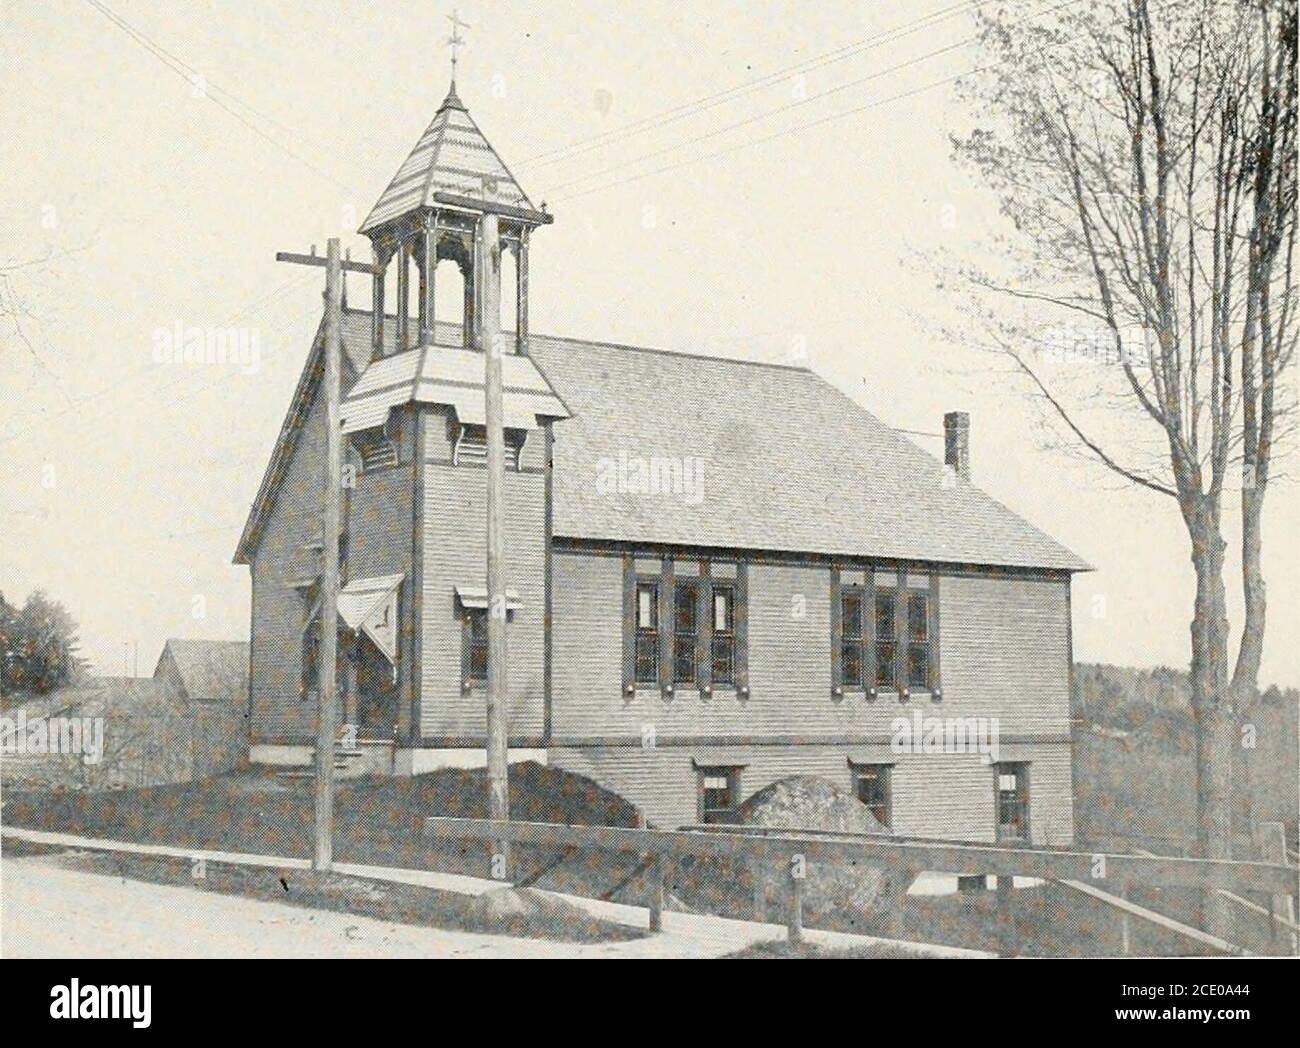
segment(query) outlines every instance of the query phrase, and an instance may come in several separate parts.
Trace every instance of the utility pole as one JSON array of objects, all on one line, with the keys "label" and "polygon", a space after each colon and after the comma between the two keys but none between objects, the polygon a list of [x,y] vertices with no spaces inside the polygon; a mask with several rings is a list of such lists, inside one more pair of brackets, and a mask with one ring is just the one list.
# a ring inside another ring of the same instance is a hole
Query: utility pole
[{"label": "utility pole", "polygon": [[[502,371],[502,338],[500,328],[500,278],[501,256],[498,215],[484,212],[479,221],[478,256],[474,269],[480,304],[480,335],[485,357],[485,412],[487,455],[487,546],[486,559],[488,602],[487,628],[488,644],[486,729],[487,733],[486,754],[489,794],[488,814],[490,819],[505,820],[509,819],[506,645],[507,609],[504,556],[504,450]],[[503,857],[505,870],[510,868],[505,842],[499,842],[497,853]]]},{"label": "utility pole", "polygon": [[[342,461],[342,441],[340,424],[341,324],[341,294],[344,265],[340,258],[339,238],[329,238],[326,258],[317,257],[314,247],[311,256],[277,253],[277,260],[326,268],[324,344],[324,387],[327,409],[327,443],[320,595],[320,642],[318,650],[318,727],[316,744],[314,869],[323,872],[331,870],[334,805],[334,753],[336,732],[337,612],[339,579],[340,494]],[[374,267],[349,260],[345,268],[374,274]]]},{"label": "utility pole", "polygon": [[316,749],[314,869],[323,873],[331,870],[334,805],[334,754],[336,732],[337,612],[339,581],[340,484],[342,463],[340,418],[341,310],[341,275],[339,238],[329,238],[327,245],[324,351],[324,381],[327,409],[326,417],[327,443],[320,616],[319,675],[318,691],[320,703]]}]

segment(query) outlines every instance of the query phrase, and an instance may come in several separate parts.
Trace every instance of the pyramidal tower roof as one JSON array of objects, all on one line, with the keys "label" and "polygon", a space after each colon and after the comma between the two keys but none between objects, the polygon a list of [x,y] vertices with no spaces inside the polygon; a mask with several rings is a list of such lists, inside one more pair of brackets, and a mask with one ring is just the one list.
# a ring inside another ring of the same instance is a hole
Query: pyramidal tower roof
[{"label": "pyramidal tower roof", "polygon": [[436,207],[435,193],[444,192],[534,211],[531,201],[476,124],[457,94],[453,80],[448,93],[428,127],[377,202],[358,231],[365,234],[400,216],[424,207]]}]

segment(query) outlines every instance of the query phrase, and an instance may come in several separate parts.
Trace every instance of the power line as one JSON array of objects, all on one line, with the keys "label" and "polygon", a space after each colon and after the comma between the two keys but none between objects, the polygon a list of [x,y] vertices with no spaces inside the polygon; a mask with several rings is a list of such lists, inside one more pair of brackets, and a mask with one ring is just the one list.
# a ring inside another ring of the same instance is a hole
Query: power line
[{"label": "power line", "polygon": [[812,104],[825,98],[919,63],[964,47],[978,39],[976,35],[950,45],[930,51],[869,75],[836,86],[792,103],[754,115],[644,155],[616,163],[608,167],[550,187],[551,191],[571,186],[712,138],[776,115]]},{"label": "power line", "polygon": [[192,86],[200,86],[205,96],[251,131],[327,181],[353,195],[362,195],[359,190],[340,181],[318,167],[305,157],[268,134],[219,96],[223,95],[267,122],[286,129],[292,134],[306,141],[306,136],[256,109],[227,90],[213,83],[202,73],[165,49],[98,0],[86,0],[87,4],[131,38],[165,66]]},{"label": "power line", "polygon": [[553,204],[580,198],[684,167],[714,159],[748,148],[841,119],[951,83],[965,76],[984,71],[995,66],[988,66],[958,74],[841,112],[755,139],[738,143],[713,152],[700,155],[578,192],[555,198]]},{"label": "power line", "polygon": [[[158,365],[151,362],[129,372],[114,381],[56,413],[15,432],[0,436],[0,445],[16,440],[51,422],[74,412],[81,412],[87,405],[100,400],[125,384],[156,370]],[[227,326],[287,296],[289,292],[305,283],[309,275],[303,275],[288,281],[266,295],[244,306],[216,326]]]},{"label": "power line", "polygon": [[[963,72],[837,113],[832,114],[751,140],[743,141],[713,152],[693,157],[557,198],[552,203],[565,202],[694,164],[710,160],[836,121],[955,82],[965,77],[978,74],[1004,65],[1007,59]],[[1037,19],[1078,4],[1082,0],[1069,0],[1056,6],[1020,20],[1016,23]],[[958,44],[940,50],[950,50]],[[917,61],[928,56],[920,56]],[[690,141],[681,144],[690,145]]]},{"label": "power line", "polygon": [[783,78],[845,60],[881,44],[895,40],[966,10],[976,9],[989,0],[967,0],[904,24],[781,69],[750,82],[738,85],[644,117],[630,123],[527,158],[514,166],[518,170],[547,166],[636,135],[650,131],[703,112],[775,84]]}]

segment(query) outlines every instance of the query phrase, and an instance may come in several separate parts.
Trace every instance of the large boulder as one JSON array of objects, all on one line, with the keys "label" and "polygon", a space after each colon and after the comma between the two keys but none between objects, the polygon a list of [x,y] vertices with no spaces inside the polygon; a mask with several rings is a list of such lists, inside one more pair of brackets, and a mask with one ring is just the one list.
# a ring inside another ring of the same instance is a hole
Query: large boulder
[{"label": "large boulder", "polygon": [[577,905],[551,893],[531,888],[518,888],[503,886],[479,894],[466,907],[465,924],[468,929],[497,934],[568,941],[589,942],[628,937],[636,934],[595,918]]},{"label": "large boulder", "polygon": [[[804,894],[804,921],[811,927],[887,934],[896,931],[903,895],[911,878],[910,873],[860,862],[849,865],[808,862],[805,869]],[[830,781],[812,776],[795,776],[775,782],[747,799],[736,812],[739,825],[782,829],[872,833],[889,833],[863,804]],[[789,870],[761,867],[750,870],[755,910],[774,922],[786,919],[791,892]]]}]

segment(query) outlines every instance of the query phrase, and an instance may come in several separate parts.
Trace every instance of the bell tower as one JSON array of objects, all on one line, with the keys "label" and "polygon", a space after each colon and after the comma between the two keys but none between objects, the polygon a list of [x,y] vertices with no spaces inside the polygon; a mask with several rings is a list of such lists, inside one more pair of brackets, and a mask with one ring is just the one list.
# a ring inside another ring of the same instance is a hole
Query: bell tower
[{"label": "bell tower", "polygon": [[[514,353],[528,355],[528,256],[531,231],[552,221],[553,217],[533,204],[474,121],[455,90],[455,48],[462,40],[453,34],[453,76],[449,91],[423,135],[358,230],[371,240],[375,267],[372,326],[373,358],[422,346],[450,344],[481,351],[481,303],[474,271],[483,214],[497,215],[501,250],[514,256],[516,319]],[[438,342],[435,276],[438,261],[454,260],[464,280],[463,323],[459,338]],[[385,329],[385,288],[389,271],[396,268],[396,325],[392,351],[388,350]]]}]

